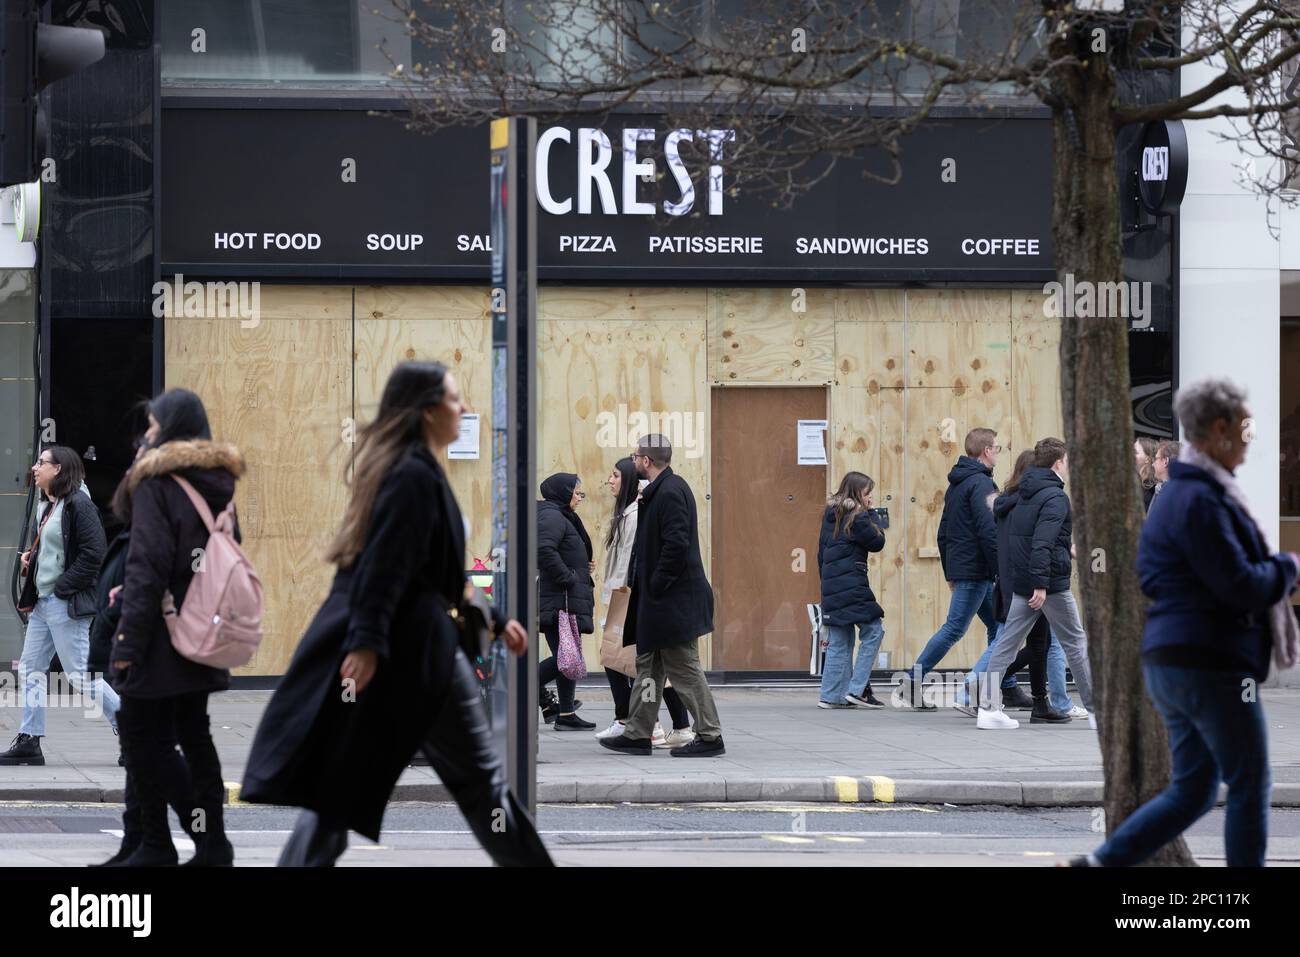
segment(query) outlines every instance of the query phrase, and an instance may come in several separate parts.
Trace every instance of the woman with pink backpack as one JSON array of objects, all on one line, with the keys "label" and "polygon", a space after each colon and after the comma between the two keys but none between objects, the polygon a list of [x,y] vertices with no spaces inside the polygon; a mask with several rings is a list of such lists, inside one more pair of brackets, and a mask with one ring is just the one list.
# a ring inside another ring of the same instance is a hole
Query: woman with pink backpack
[{"label": "woman with pink backpack", "polygon": [[140,819],[141,843],[121,864],[125,866],[164,866],[178,863],[167,815],[168,797],[173,793],[174,746],[179,743],[191,775],[194,819],[182,822],[193,833],[197,854],[188,864],[199,866],[230,866],[234,851],[225,835],[223,819],[224,783],[218,755],[210,733],[207,706],[209,694],[229,688],[230,671],[186,658],[175,647],[164,613],[165,599],[182,609],[211,536],[207,519],[198,511],[188,489],[196,491],[212,517],[224,512],[233,499],[236,481],[244,472],[244,459],[235,445],[213,441],[205,410],[199,397],[186,389],[171,389],[149,402],[146,446],[128,472],[114,507],[132,530],[120,600],[121,615],[110,653],[110,666],[121,703],[118,720],[127,772],[133,783]]}]

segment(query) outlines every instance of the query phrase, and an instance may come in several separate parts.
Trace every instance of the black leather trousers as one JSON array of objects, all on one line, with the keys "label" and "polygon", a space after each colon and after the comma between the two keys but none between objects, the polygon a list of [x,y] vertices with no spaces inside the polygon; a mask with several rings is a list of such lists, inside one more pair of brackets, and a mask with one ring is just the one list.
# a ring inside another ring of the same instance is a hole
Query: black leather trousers
[{"label": "black leather trousers", "polygon": [[[498,866],[554,866],[531,818],[508,788],[505,771],[492,745],[487,716],[475,676],[463,652],[457,650],[452,667],[453,671],[445,699],[421,747],[434,772],[452,794],[476,838]],[[347,847],[347,831],[324,828],[315,812],[303,810],[277,864],[284,867],[331,867]]]}]

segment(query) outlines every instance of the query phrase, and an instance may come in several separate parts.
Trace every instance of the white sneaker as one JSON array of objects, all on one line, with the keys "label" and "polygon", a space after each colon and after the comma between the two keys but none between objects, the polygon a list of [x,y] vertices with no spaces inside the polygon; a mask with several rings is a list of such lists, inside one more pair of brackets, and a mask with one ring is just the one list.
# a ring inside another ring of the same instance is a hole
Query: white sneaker
[{"label": "white sneaker", "polygon": [[1079,705],[1073,705],[1068,712],[1069,716],[1073,719],[1081,719],[1089,716],[1089,713],[1086,709]]},{"label": "white sneaker", "polygon": [[664,742],[666,739],[666,735],[660,723],[656,722],[652,735],[652,746],[659,747],[665,747]]},{"label": "white sneaker", "polygon": [[1087,712],[1089,729],[1096,731],[1097,729],[1097,722],[1095,712]]},{"label": "white sneaker", "polygon": [[1010,718],[1000,709],[996,710],[980,708],[978,713],[977,720],[977,728],[983,730],[1011,730],[1019,727],[1019,721]]},{"label": "white sneaker", "polygon": [[653,747],[673,749],[691,743],[695,738],[695,733],[689,728],[683,729],[675,729],[669,733],[661,742],[657,741],[653,742]]},{"label": "white sneaker", "polygon": [[596,740],[615,737],[623,734],[625,727],[625,723],[615,720],[608,728],[595,734]]}]

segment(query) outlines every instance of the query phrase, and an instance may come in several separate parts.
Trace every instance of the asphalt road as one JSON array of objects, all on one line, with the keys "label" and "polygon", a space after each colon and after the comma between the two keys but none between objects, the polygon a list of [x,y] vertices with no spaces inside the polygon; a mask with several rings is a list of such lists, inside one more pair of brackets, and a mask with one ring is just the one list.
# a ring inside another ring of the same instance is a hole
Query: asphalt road
[{"label": "asphalt road", "polygon": [[[1050,866],[1099,843],[1097,812],[1088,808],[1046,809],[888,805],[764,804],[620,805],[543,805],[538,812],[539,827],[558,864],[575,866],[854,865]],[[82,866],[114,853],[120,834],[121,805],[0,802],[0,866]],[[395,803],[389,809],[381,845],[355,836],[340,866],[421,866],[484,865],[488,863],[453,804]],[[293,810],[235,805],[227,809],[227,826],[240,866],[272,866],[297,814]],[[1270,864],[1300,865],[1300,810],[1274,810],[1270,824]],[[1213,811],[1189,833],[1189,844],[1203,865],[1223,865],[1222,810]],[[176,842],[184,860],[192,845],[176,830]]]}]

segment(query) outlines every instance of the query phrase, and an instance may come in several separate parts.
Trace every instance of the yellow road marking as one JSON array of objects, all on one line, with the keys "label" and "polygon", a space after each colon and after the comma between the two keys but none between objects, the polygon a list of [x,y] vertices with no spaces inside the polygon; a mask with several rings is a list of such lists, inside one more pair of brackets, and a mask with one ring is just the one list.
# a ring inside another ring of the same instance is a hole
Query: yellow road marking
[{"label": "yellow road marking", "polygon": [[239,797],[241,790],[241,784],[233,782],[225,782],[225,786],[227,795],[227,803],[232,806],[239,805],[245,803],[240,801]]},{"label": "yellow road marking", "polygon": [[833,778],[835,783],[838,801],[848,803],[856,803],[859,799],[858,779],[851,777],[837,776]]},{"label": "yellow road marking", "polygon": [[867,776],[872,784],[872,799],[879,802],[894,803],[895,799],[895,783],[893,779],[885,776]]},{"label": "yellow road marking", "polygon": [[766,839],[776,842],[794,844],[799,844],[816,843],[813,838],[798,837],[785,835],[765,835]]},{"label": "yellow road marking", "polygon": [[844,843],[865,843],[865,838],[849,836],[825,836],[828,841]]}]

